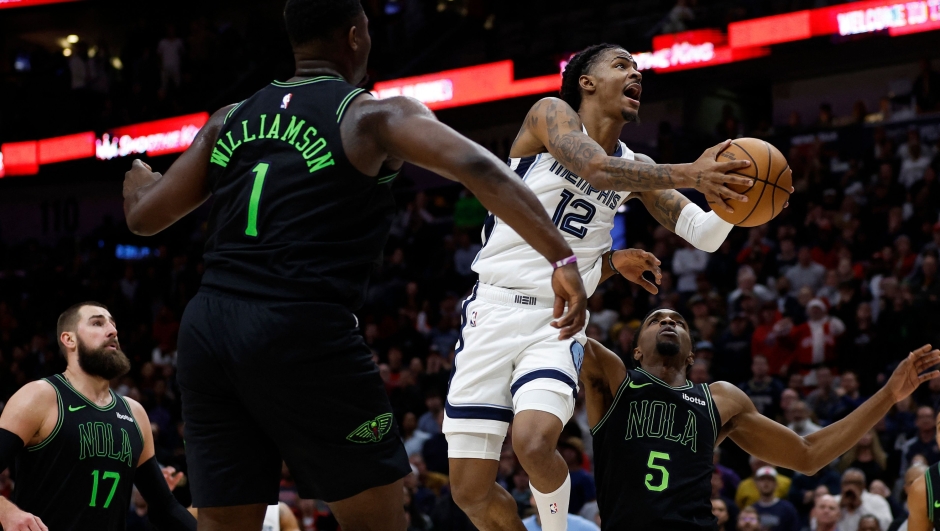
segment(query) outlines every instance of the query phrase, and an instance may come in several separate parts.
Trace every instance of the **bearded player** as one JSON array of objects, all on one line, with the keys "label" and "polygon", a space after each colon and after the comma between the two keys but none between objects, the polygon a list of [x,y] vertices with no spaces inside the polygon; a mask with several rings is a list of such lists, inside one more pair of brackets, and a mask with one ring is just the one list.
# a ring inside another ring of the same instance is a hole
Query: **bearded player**
[{"label": "bearded player", "polygon": [[173,497],[154,455],[154,444],[148,416],[139,402],[116,395],[109,387],[109,381],[127,373],[131,363],[120,349],[115,322],[105,306],[92,301],[71,306],[60,315],[57,325],[58,344],[68,361],[64,373],[25,385],[10,398],[0,417],[0,471],[15,462],[15,485],[12,501],[0,497],[0,524],[5,531],[123,531],[134,484],[148,503],[148,518],[161,530],[196,530],[196,520]]},{"label": "bearded player", "polygon": [[651,311],[641,324],[632,356],[639,368],[629,371],[617,355],[591,339],[587,344],[581,376],[585,385],[589,422],[593,436],[598,501],[603,529],[660,530],[711,530],[716,528],[710,501],[714,447],[728,436],[751,456],[811,476],[850,448],[884,416],[894,404],[911,394],[921,383],[940,375],[940,371],[926,371],[940,361],[940,352],[927,345],[909,354],[879,391],[847,417],[805,438],[759,413],[745,392],[726,382],[693,385],[685,376],[694,359],[687,321],[671,308]]},{"label": "bearded player", "polygon": [[[503,220],[490,215],[484,227],[484,246],[473,265],[480,282],[463,305],[463,319],[445,411],[443,430],[447,437],[454,499],[479,529],[523,529],[512,496],[495,482],[501,447],[511,420],[514,424],[513,447],[530,480],[543,528],[547,531],[565,530],[571,486],[567,465],[555,449],[560,433],[573,412],[585,335],[561,340],[551,328],[553,298],[548,270],[536,252]],[[560,98],[545,98],[532,107],[510,151],[510,166],[535,194],[573,250],[588,296],[605,277],[636,266],[651,271],[659,264],[650,254],[639,251],[614,251],[610,233],[617,210],[630,197],[638,197],[662,225],[704,251],[715,252],[733,227],[712,212],[705,213],[673,188],[696,187],[716,206],[730,210],[724,199],[746,200],[724,184],[750,184],[749,178],[725,174],[746,167],[749,162],[716,163],[716,156],[728,143],[713,147],[692,164],[656,165],[647,157],[634,154],[619,138],[623,126],[637,118],[642,78],[631,55],[619,46],[599,45],[588,48],[573,57],[565,69]],[[635,275],[629,278],[655,294],[655,286]]]}]

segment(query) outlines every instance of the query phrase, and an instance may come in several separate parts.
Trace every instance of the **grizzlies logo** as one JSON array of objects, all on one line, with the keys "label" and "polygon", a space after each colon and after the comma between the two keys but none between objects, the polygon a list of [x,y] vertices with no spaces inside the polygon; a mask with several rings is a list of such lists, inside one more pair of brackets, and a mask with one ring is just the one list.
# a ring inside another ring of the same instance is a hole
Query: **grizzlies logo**
[{"label": "grizzlies logo", "polygon": [[571,345],[570,350],[572,355],[572,359],[577,373],[580,374],[581,369],[584,357],[584,347],[578,341],[573,341]]}]

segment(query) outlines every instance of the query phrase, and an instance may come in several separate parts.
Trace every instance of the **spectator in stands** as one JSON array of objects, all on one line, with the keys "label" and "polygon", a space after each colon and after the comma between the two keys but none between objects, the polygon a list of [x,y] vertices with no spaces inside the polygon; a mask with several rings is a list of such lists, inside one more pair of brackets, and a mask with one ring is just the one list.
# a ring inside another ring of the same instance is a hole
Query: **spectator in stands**
[{"label": "spectator in stands", "polygon": [[799,248],[797,259],[797,264],[787,269],[785,276],[789,279],[791,288],[791,295],[797,295],[802,288],[807,287],[814,293],[822,287],[826,270],[822,265],[813,261],[810,247],[804,245]]},{"label": "spectator in stands", "polygon": [[777,305],[778,310],[782,316],[790,319],[795,324],[800,324],[805,322],[805,310],[796,297],[790,294],[792,290],[789,278],[785,276],[781,276],[777,278],[775,287],[777,292],[774,299]]},{"label": "spectator in stands", "polygon": [[772,466],[763,466],[755,474],[755,479],[760,498],[753,506],[758,511],[761,527],[769,531],[799,531],[799,518],[793,505],[785,499],[781,499],[775,495],[777,487],[777,472]]},{"label": "spectator in stands", "polygon": [[438,389],[432,388],[427,391],[425,402],[427,410],[418,420],[417,429],[429,434],[435,434],[440,433],[440,428],[437,422],[436,418],[443,410],[443,400]]},{"label": "spectator in stands", "polygon": [[861,470],[868,480],[886,480],[887,456],[880,443],[875,430],[871,430],[860,439],[856,445],[842,456],[839,461],[839,471],[843,472],[850,468]]},{"label": "spectator in stands", "polygon": [[934,408],[927,406],[922,406],[916,409],[915,425],[917,432],[913,438],[904,443],[901,449],[901,461],[900,472],[905,471],[913,462],[914,457],[919,455],[924,457],[929,466],[940,462],[940,450],[935,439],[936,431]]},{"label": "spectator in stands", "polygon": [[733,382],[741,382],[748,378],[751,355],[751,324],[747,314],[739,312],[732,318],[729,326],[718,339],[715,345],[715,353],[714,360],[715,368],[713,376],[718,380]]},{"label": "spectator in stands", "polygon": [[598,290],[589,298],[590,324],[598,326],[602,337],[599,341],[606,344],[611,327],[616,323],[619,317],[617,312],[604,306],[604,291]]},{"label": "spectator in stands", "polygon": [[661,33],[667,34],[683,32],[688,30],[690,25],[695,19],[695,13],[689,5],[689,0],[677,0],[676,4],[669,12],[664,20]]},{"label": "spectator in stands", "polygon": [[784,374],[792,361],[789,355],[792,351],[782,348],[778,341],[778,336],[789,333],[788,322],[777,327],[777,323],[781,321],[781,316],[777,308],[777,304],[773,301],[762,304],[760,314],[760,321],[753,334],[751,352],[754,357],[763,356],[768,364],[769,373],[776,376]]},{"label": "spectator in stands", "polygon": [[867,398],[860,393],[859,381],[858,376],[854,371],[849,370],[842,373],[839,386],[836,390],[836,393],[839,397],[839,402],[835,416],[836,420],[843,418],[859,407]]},{"label": "spectator in stands", "polygon": [[[721,325],[720,320],[710,312],[706,299],[701,295],[697,293],[689,299],[687,306],[692,310],[692,318],[690,324],[693,337],[698,341],[704,341],[711,342],[715,340]],[[591,318],[593,322],[593,312]]]},{"label": "spectator in stands", "polygon": [[820,496],[815,500],[813,508],[813,514],[816,524],[815,531],[836,531],[836,529],[843,531],[840,525],[841,513],[839,503],[836,497],[827,494]]},{"label": "spectator in stands", "polygon": [[166,29],[166,36],[160,40],[157,46],[157,54],[160,58],[161,66],[161,90],[166,91],[170,90],[170,83],[173,89],[179,88],[181,84],[181,71],[184,47],[183,41],[176,34],[176,29],[173,24],[169,24]]},{"label": "spectator in stands", "polygon": [[934,72],[931,67],[931,63],[929,59],[922,59],[920,63],[920,73],[913,83],[912,90],[912,95],[914,96],[916,108],[918,113],[927,113],[940,110],[940,73]]},{"label": "spectator in stands", "polygon": [[[833,363],[836,359],[838,338],[845,332],[845,326],[841,320],[836,317],[828,315],[828,310],[825,303],[819,299],[811,299],[806,306],[808,319],[805,323],[793,327],[788,339],[795,348],[795,362],[798,368],[804,371],[809,371],[820,368],[824,363]],[[806,383],[811,384],[815,382],[815,377],[811,372]]]},{"label": "spectator in stands", "polygon": [[[751,506],[760,499],[760,493],[757,486],[756,479],[756,472],[762,468],[769,466],[769,464],[752,456],[749,459],[749,464],[753,475],[741,481],[735,495],[735,502],[737,506],[742,508]],[[783,475],[778,475],[776,488],[773,495],[779,498],[787,498],[791,484],[791,479]]]},{"label": "spectator in stands", "polygon": [[770,376],[770,368],[767,359],[761,355],[754,355],[752,360],[751,367],[752,378],[741,384],[739,386],[747,395],[760,413],[770,418],[776,418],[779,411],[780,396],[784,389],[782,383]]},{"label": "spectator in stands", "polygon": [[722,486],[719,495],[733,499],[741,480],[737,473],[731,469],[721,464],[720,460],[722,452],[720,446],[715,446],[713,456],[713,463],[715,467],[715,472],[721,476]]},{"label": "spectator in stands", "polygon": [[806,396],[806,403],[818,420],[824,425],[830,423],[835,417],[840,405],[840,399],[833,385],[833,379],[830,368],[822,366],[815,371],[816,381],[816,388]]},{"label": "spectator in stands", "polygon": [[737,531],[761,531],[761,527],[758,513],[754,507],[748,506],[741,510],[737,520]]},{"label": "spectator in stands", "polygon": [[594,479],[593,475],[583,469],[584,457],[584,445],[581,439],[577,437],[569,437],[558,443],[558,450],[567,463],[571,480],[571,494],[569,508],[569,512],[575,514],[579,513],[584,505],[597,499]]},{"label": "spectator in stands", "polygon": [[858,529],[858,525],[862,517],[866,515],[872,515],[876,517],[882,529],[887,529],[893,519],[890,506],[884,498],[878,495],[870,493],[866,488],[866,477],[861,470],[851,468],[843,472],[841,494],[836,497],[842,510],[839,526],[840,530]]},{"label": "spectator in stands", "polygon": [[913,185],[924,178],[924,172],[930,164],[933,159],[934,154],[932,148],[921,143],[920,132],[916,127],[912,127],[907,133],[907,142],[898,147],[898,158],[901,159],[901,167],[898,177],[898,181],[905,189],[910,190]]},{"label": "spectator in stands", "polygon": [[839,492],[841,480],[839,473],[831,466],[827,465],[811,476],[798,473],[794,474],[788,497],[789,501],[793,504],[801,518],[802,525],[807,527],[809,514],[818,498],[816,494],[817,489],[824,490],[828,493]]},{"label": "spectator in stands", "polygon": [[409,457],[419,453],[422,449],[424,444],[431,436],[431,434],[417,429],[417,419],[413,411],[407,411],[402,418],[400,423],[402,439],[407,453]]},{"label": "spectator in stands", "polygon": [[729,510],[726,502],[721,498],[712,498],[711,502],[712,504],[712,513],[715,517],[717,521],[717,531],[729,531],[728,523],[729,521]]},{"label": "spectator in stands", "polygon": [[738,268],[737,281],[737,288],[728,295],[727,303],[730,316],[740,310],[739,300],[743,294],[750,294],[756,297],[760,301],[772,301],[774,297],[773,293],[767,287],[757,283],[757,276],[754,270],[751,266],[745,265]]},{"label": "spectator in stands", "polygon": [[677,279],[676,286],[677,291],[683,294],[687,294],[696,291],[697,287],[696,279],[698,274],[705,271],[707,266],[709,255],[704,251],[697,249],[689,242],[682,240],[682,247],[673,253],[672,264],[672,270]]},{"label": "spectator in stands", "polygon": [[792,402],[786,411],[787,415],[788,427],[800,436],[804,437],[820,430],[822,427],[817,424],[810,418],[811,410],[806,402],[799,400]]}]

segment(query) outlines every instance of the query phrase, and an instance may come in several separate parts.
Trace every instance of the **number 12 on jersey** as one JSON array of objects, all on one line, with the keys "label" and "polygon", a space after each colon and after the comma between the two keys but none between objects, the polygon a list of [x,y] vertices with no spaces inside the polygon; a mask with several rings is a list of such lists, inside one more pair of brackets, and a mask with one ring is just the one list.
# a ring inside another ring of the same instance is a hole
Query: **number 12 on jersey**
[{"label": "number 12 on jersey", "polygon": [[259,205],[264,182],[270,164],[262,161],[251,170],[255,175],[249,201],[248,220],[245,232],[246,236],[258,237],[257,221]]},{"label": "number 12 on jersey", "polygon": [[[583,199],[575,199],[573,202],[574,194],[568,190],[562,190],[561,195],[561,200],[555,210],[553,217],[553,223],[562,231],[582,239],[587,235],[587,227],[583,225],[590,223],[596,213],[596,209],[594,205]],[[574,209],[583,209],[584,213],[570,212],[565,215],[565,210],[569,205]],[[576,227],[575,223],[583,224]]]}]

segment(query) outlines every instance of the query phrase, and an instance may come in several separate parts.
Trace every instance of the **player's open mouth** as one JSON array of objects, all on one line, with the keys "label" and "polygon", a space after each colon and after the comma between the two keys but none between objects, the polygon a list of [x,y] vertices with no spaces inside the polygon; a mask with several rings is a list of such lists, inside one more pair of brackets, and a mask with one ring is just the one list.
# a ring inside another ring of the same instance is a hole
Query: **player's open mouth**
[{"label": "player's open mouth", "polygon": [[635,82],[628,85],[623,91],[623,95],[630,99],[635,100],[638,104],[642,91],[642,87],[639,83]]}]

